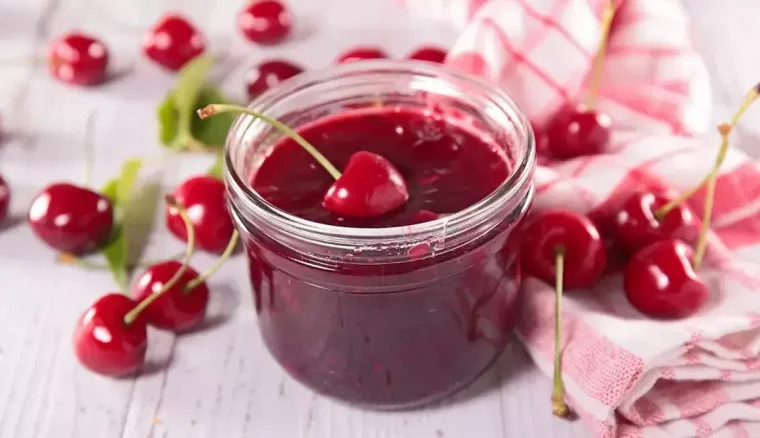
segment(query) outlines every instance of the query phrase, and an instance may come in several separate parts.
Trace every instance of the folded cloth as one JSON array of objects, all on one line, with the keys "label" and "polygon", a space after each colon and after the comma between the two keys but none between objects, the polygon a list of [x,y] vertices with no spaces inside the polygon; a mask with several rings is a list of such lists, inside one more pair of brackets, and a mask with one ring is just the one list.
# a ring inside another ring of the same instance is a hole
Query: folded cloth
[{"label": "folded cloth", "polygon": [[[735,149],[730,151],[718,177],[707,258],[699,273],[711,288],[711,300],[697,315],[681,321],[654,321],[637,312],[625,299],[619,273],[606,276],[593,290],[567,292],[562,317],[563,375],[569,402],[598,437],[760,437],[760,202],[760,166]],[[536,174],[536,209],[559,205],[599,218],[614,212],[625,197],[636,190],[647,189],[674,196],[698,183],[712,167],[720,140],[717,132],[706,134],[711,113],[709,79],[701,58],[692,46],[687,17],[680,0],[622,0],[613,22],[598,107],[613,118],[612,142],[607,153],[538,167]],[[462,32],[446,61],[449,65],[484,77],[507,91],[539,130],[561,107],[583,97],[593,57],[599,46],[601,13],[605,0],[398,0],[414,11],[452,21]],[[522,314],[517,332],[535,363],[546,374],[551,376],[554,342],[554,287],[532,278],[524,282]],[[700,190],[687,203],[698,216],[702,213],[706,191]],[[736,96],[737,108],[744,96]]]}]

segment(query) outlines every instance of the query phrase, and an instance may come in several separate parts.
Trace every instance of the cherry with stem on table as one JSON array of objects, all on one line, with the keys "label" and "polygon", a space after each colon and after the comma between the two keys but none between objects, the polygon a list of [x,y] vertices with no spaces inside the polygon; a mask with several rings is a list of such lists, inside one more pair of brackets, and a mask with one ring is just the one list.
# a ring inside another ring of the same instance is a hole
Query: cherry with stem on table
[{"label": "cherry with stem on table", "polygon": [[163,67],[171,71],[178,71],[188,62],[203,53],[206,48],[206,39],[202,32],[186,18],[176,13],[164,15],[148,32],[143,39],[143,52],[147,57]]},{"label": "cherry with stem on table", "polygon": [[[226,204],[225,187],[223,181],[209,175],[199,175],[187,179],[174,189],[173,196],[177,203],[190,211],[195,235],[195,243],[197,247],[205,251],[218,254],[224,251],[234,232],[234,227]],[[188,242],[188,230],[178,210],[171,203],[167,203],[165,218],[167,226],[171,233],[181,240]]]},{"label": "cherry with stem on table", "polygon": [[238,25],[241,32],[249,41],[264,45],[276,44],[282,41],[291,33],[293,25],[292,15],[286,6],[279,0],[255,0],[244,7],[238,17]]},{"label": "cherry with stem on table", "polygon": [[139,278],[132,291],[132,297],[140,303],[137,312],[143,312],[147,323],[161,329],[182,332],[193,327],[204,318],[209,299],[209,289],[205,281],[232,255],[238,240],[238,231],[233,231],[222,255],[213,266],[201,274],[189,266],[189,259],[192,254],[195,242],[194,224],[188,214],[187,209],[169,194],[165,201],[171,209],[176,210],[186,227],[187,245],[184,261],[169,260],[152,265]]},{"label": "cherry with stem on table", "polygon": [[48,67],[51,75],[62,82],[73,85],[88,86],[98,85],[106,81],[109,58],[109,53],[105,44],[95,37],[81,32],[74,31],[62,35],[54,40],[49,48]]},{"label": "cherry with stem on table", "polygon": [[593,61],[587,98],[586,102],[562,108],[549,124],[544,133],[547,137],[546,142],[547,150],[553,158],[562,160],[575,158],[580,156],[595,155],[604,151],[608,146],[610,139],[611,118],[606,114],[596,110],[597,99],[602,78],[603,66],[610,30],[615,13],[614,0],[605,0],[602,17],[602,27],[598,50]]},{"label": "cherry with stem on table", "polygon": [[275,119],[247,108],[234,105],[213,104],[197,111],[201,119],[225,112],[234,112],[246,114],[264,121],[292,139],[314,158],[335,180],[323,198],[323,206],[329,211],[351,217],[370,217],[382,215],[402,206],[410,197],[403,177],[390,161],[376,154],[365,151],[359,151],[350,156],[343,174],[316,148],[290,127]]},{"label": "cherry with stem on table", "polygon": [[607,260],[606,248],[597,228],[587,217],[571,211],[558,209],[541,211],[531,218],[522,231],[521,260],[523,268],[527,274],[547,282],[555,284],[555,346],[552,406],[553,414],[560,417],[568,417],[571,413],[564,399],[564,386],[561,373],[561,301],[564,288],[580,288],[591,287],[601,276],[605,268]]}]

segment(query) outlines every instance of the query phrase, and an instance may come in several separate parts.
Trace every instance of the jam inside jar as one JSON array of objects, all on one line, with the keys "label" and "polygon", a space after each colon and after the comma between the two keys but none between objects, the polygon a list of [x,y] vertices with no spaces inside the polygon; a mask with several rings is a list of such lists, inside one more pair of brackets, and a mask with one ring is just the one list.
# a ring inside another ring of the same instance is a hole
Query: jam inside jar
[{"label": "jam inside jar", "polygon": [[250,107],[280,120],[303,135],[340,169],[354,151],[369,150],[390,159],[406,179],[411,199],[398,210],[378,218],[356,219],[337,216],[321,208],[321,198],[331,183],[330,176],[297,145],[265,123],[244,115],[238,118],[227,139],[225,178],[232,217],[242,236],[249,261],[249,273],[262,336],[270,352],[289,374],[317,392],[359,405],[376,408],[411,408],[442,398],[469,384],[498,358],[515,323],[520,275],[516,228],[526,213],[533,195],[534,143],[529,124],[503,92],[473,78],[425,63],[366,61],[303,74],[262,95]]}]

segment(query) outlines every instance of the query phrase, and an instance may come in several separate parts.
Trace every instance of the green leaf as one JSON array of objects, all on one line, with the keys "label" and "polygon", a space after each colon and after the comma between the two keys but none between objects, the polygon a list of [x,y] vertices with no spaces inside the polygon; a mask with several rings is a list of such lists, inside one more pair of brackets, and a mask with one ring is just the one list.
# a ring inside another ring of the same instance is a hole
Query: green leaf
[{"label": "green leaf", "polygon": [[171,146],[173,145],[178,134],[178,126],[179,114],[175,105],[175,101],[174,94],[170,92],[159,105],[157,112],[158,120],[159,138],[162,144],[166,146]]},{"label": "green leaf", "polygon": [[123,292],[128,288],[129,273],[128,249],[125,234],[126,229],[129,225],[125,220],[127,211],[130,206],[131,192],[142,164],[139,159],[130,159],[123,164],[119,176],[108,181],[101,192],[112,200],[116,213],[116,223],[114,232],[110,240],[101,250],[116,282]]},{"label": "green leaf", "polygon": [[206,119],[201,119],[195,114],[195,110],[205,107],[207,105],[217,103],[230,103],[229,99],[225,97],[219,89],[210,86],[203,88],[199,94],[194,109],[192,121],[192,132],[194,137],[206,145],[223,147],[228,133],[236,119],[236,115],[232,113],[222,113]]},{"label": "green leaf", "polygon": [[208,56],[200,56],[191,61],[180,71],[176,85],[159,104],[157,109],[159,140],[167,147],[178,150],[189,148],[222,146],[234,119],[234,115],[226,114],[201,121],[195,111],[210,103],[230,103],[228,99],[216,88],[206,85],[207,76],[213,64],[213,60]]},{"label": "green leaf", "polygon": [[214,163],[208,170],[207,172],[209,175],[221,180],[223,179],[224,165],[224,152],[218,153]]}]

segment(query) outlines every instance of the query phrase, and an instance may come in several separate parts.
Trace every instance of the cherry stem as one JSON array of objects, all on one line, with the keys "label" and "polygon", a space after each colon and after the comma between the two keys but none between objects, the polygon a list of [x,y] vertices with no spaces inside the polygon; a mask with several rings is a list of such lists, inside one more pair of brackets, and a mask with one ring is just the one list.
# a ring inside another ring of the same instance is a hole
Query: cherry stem
[{"label": "cherry stem", "polygon": [[[708,184],[710,180],[715,179],[726,157],[729,147],[729,135],[740,119],[760,94],[760,83],[745,95],[744,100],[739,108],[734,114],[729,123],[725,124],[721,124],[718,128],[722,138],[721,144],[716,157],[715,163],[711,171],[697,184],[685,192],[675,199],[655,211],[655,217],[660,220],[674,209],[691,197],[704,186]],[[705,207],[708,207],[706,201]]]},{"label": "cherry stem", "polygon": [[239,234],[237,230],[234,230],[231,238],[226,248],[215,264],[205,271],[199,276],[186,284],[184,289],[185,293],[189,293],[194,288],[203,282],[216,272],[222,265],[232,254],[239,238]]},{"label": "cherry stem", "polygon": [[571,413],[565,401],[564,394],[564,386],[561,373],[562,360],[561,355],[561,335],[561,305],[563,290],[564,264],[565,247],[559,246],[554,249],[555,255],[555,266],[556,270],[555,289],[555,346],[553,384],[553,390],[551,398],[553,415],[560,417],[566,417]]},{"label": "cherry stem", "polygon": [[606,55],[610,30],[615,13],[614,0],[607,0],[604,5],[601,21],[601,30],[599,48],[594,58],[591,71],[586,104],[588,109],[593,109],[596,105],[602,78],[604,59]]},{"label": "cherry stem", "polygon": [[283,123],[273,118],[247,108],[235,105],[223,104],[211,104],[197,111],[200,118],[204,119],[220,113],[231,112],[243,113],[264,121],[290,138],[304,148],[316,161],[320,163],[331,176],[336,180],[341,177],[341,172],[323,155],[311,144],[294,130]]},{"label": "cherry stem", "polygon": [[140,302],[124,316],[124,320],[125,326],[133,323],[142,312],[156,300],[162,296],[167,291],[176,285],[180,280],[186,271],[189,265],[190,259],[193,253],[195,242],[195,230],[184,206],[180,205],[172,195],[167,195],[165,199],[167,206],[171,209],[176,209],[184,223],[187,231],[187,244],[183,261],[181,266],[170,280],[166,282],[160,290],[151,294],[146,298]]}]

